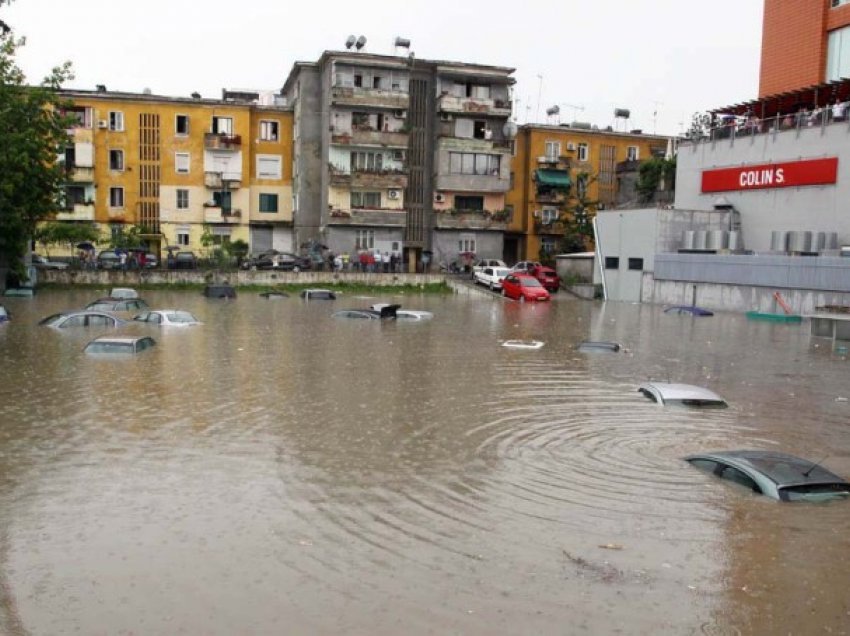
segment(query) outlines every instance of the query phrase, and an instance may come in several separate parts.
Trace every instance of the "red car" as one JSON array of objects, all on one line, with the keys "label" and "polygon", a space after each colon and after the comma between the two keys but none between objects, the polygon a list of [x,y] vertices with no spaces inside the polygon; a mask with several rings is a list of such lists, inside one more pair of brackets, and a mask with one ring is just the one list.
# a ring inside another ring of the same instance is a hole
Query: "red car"
[{"label": "red car", "polygon": [[520,302],[531,301],[546,301],[550,300],[549,292],[545,289],[538,279],[528,274],[516,273],[512,273],[502,280],[502,295],[508,298],[519,300]]},{"label": "red car", "polygon": [[553,268],[541,265],[538,265],[529,270],[529,274],[535,277],[542,284],[545,289],[551,293],[556,293],[560,287],[560,279],[556,272]]}]

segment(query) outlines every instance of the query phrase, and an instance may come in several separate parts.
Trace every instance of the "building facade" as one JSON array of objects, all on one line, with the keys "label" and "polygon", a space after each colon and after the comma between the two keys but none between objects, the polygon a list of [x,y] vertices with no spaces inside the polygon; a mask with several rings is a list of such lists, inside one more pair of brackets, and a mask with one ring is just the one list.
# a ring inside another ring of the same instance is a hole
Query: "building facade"
[{"label": "building facade", "polygon": [[517,135],[512,166],[512,187],[505,198],[512,213],[505,237],[504,255],[508,261],[537,260],[544,254],[554,254],[560,250],[562,238],[573,222],[590,220],[577,218],[583,213],[578,201],[591,202],[601,209],[613,207],[621,200],[617,169],[625,163],[633,165],[652,157],[665,157],[670,137],[643,134],[639,131],[625,132],[595,129],[588,125],[578,124],[558,126],[533,124],[520,127]]},{"label": "building facade", "polygon": [[846,0],[765,0],[760,73],[759,96],[763,97],[850,77],[850,2]]},{"label": "building facade", "polygon": [[501,239],[505,224],[505,193],[509,187],[509,126],[513,69],[346,51],[324,53],[317,62],[296,62],[281,91],[294,112],[293,172],[295,242],[299,247],[325,246],[333,252],[353,254],[362,250],[394,253],[412,270],[431,260],[450,262],[465,252],[479,252],[482,246],[501,253]]},{"label": "building facade", "polygon": [[65,112],[75,120],[70,143],[62,158],[68,175],[64,208],[55,216],[58,221],[96,223],[106,241],[110,235],[124,231],[131,225],[139,226],[150,249],[155,252],[172,245],[184,250],[203,250],[202,240],[215,245],[239,239],[244,240],[256,251],[273,247],[291,250],[292,203],[291,147],[292,111],[280,105],[260,105],[260,94],[223,94],[223,99],[182,98],[111,92],[102,87],[95,91],[62,90],[62,95],[70,103]]}]

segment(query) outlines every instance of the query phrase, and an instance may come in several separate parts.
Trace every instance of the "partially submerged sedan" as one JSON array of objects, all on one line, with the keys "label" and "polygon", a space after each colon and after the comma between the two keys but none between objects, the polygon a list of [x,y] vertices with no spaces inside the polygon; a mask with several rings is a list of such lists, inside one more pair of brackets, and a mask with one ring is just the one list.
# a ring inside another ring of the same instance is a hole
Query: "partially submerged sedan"
[{"label": "partially submerged sedan", "polygon": [[370,305],[369,309],[379,312],[388,307],[395,307],[395,318],[403,320],[412,320],[417,321],[433,319],[433,313],[428,311],[420,310],[413,310],[401,309],[399,305],[392,305],[388,303],[377,303]]},{"label": "partially submerged sedan", "polygon": [[101,298],[88,304],[85,309],[90,311],[113,312],[128,312],[144,310],[148,308],[147,303],[140,298],[119,298],[108,297]]},{"label": "partially submerged sedan", "polygon": [[669,314],[681,314],[697,316],[713,316],[714,314],[709,310],[693,305],[678,305],[676,306],[672,306],[664,309],[664,313]]},{"label": "partially submerged sedan", "polygon": [[693,385],[672,383],[649,382],[641,385],[638,390],[647,397],[661,405],[680,404],[678,405],[712,408],[724,408],[728,406],[725,400],[709,389]]},{"label": "partially submerged sedan", "polygon": [[367,319],[370,320],[393,320],[397,318],[397,311],[401,305],[390,305],[384,304],[378,309],[369,308],[363,309],[349,309],[337,311],[331,315],[335,318]]},{"label": "partially submerged sedan", "polygon": [[102,336],[93,340],[86,345],[84,352],[90,354],[125,355],[133,355],[155,346],[155,340],[149,336],[133,337],[120,337]]},{"label": "partially submerged sedan", "polygon": [[754,492],[782,501],[822,501],[850,497],[850,483],[814,462],[781,452],[754,450],[734,450],[690,455],[684,458],[692,465],[716,476],[750,488]]},{"label": "partially submerged sedan", "polygon": [[71,311],[69,312],[62,312],[51,315],[41,320],[38,324],[43,326],[47,326],[60,329],[80,327],[109,327],[114,328],[126,325],[125,321],[111,314],[101,311]]},{"label": "partially submerged sedan", "polygon": [[133,319],[134,321],[165,326],[175,326],[184,327],[204,324],[188,311],[168,309],[170,310],[156,310],[143,312],[137,315]]}]

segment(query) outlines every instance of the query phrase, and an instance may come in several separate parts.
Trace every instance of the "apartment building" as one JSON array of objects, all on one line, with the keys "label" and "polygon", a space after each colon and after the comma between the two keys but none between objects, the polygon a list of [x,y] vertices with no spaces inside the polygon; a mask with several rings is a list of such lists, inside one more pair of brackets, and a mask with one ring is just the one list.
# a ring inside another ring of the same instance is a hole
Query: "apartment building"
[{"label": "apartment building", "polygon": [[346,51],[326,51],[317,62],[297,62],[281,90],[294,111],[293,150],[294,233],[297,246],[323,245],[336,253],[376,250],[399,254],[411,271],[426,259],[455,260],[460,252],[478,252],[483,245],[501,253],[501,238],[505,223],[495,221],[504,210],[504,194],[509,186],[509,152],[504,130],[511,113],[510,90],[513,69]]},{"label": "apartment building", "polygon": [[640,131],[620,132],[610,129],[596,129],[588,124],[574,123],[570,125],[550,125],[530,124],[519,127],[516,139],[511,188],[505,201],[512,215],[505,234],[504,255],[508,261],[537,260],[544,253],[554,254],[560,250],[560,243],[571,221],[591,219],[576,219],[577,203],[582,200],[602,209],[614,207],[619,195],[618,169],[627,163],[633,165],[652,157],[664,157],[671,139],[663,136],[644,134]]},{"label": "apartment building", "polygon": [[850,0],[765,0],[759,90],[760,98],[834,81],[850,76]]},{"label": "apartment building", "polygon": [[75,119],[76,124],[69,132],[71,139],[63,158],[68,177],[65,208],[56,214],[56,220],[72,222],[95,222],[106,238],[133,225],[140,226],[151,250],[156,252],[171,244],[187,250],[202,250],[202,236],[211,234],[213,245],[239,239],[248,242],[255,251],[275,247],[291,250],[292,202],[291,147],[292,111],[257,93],[224,91],[221,99],[205,99],[196,94],[187,98],[107,91],[103,86],[94,91],[64,90],[61,95],[70,102],[65,111]]}]

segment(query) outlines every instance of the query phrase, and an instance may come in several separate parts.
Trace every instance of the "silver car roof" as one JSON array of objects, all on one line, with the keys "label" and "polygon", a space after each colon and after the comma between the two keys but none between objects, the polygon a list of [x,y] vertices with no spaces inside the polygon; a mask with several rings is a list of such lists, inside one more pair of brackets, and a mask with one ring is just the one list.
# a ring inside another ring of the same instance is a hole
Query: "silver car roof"
[{"label": "silver car roof", "polygon": [[639,390],[643,392],[648,392],[660,397],[661,402],[676,401],[692,401],[726,403],[724,399],[712,391],[706,388],[694,385],[673,383],[648,382],[640,385]]}]

